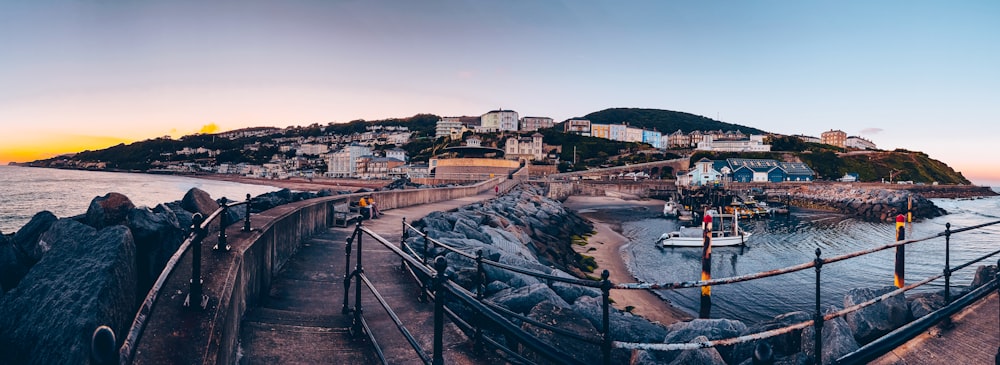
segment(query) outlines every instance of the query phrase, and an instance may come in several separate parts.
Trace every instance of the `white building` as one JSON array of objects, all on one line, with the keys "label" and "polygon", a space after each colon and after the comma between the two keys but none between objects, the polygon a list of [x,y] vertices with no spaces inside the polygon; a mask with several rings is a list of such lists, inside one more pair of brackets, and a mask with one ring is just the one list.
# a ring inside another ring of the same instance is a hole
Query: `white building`
[{"label": "white building", "polygon": [[505,147],[505,157],[509,159],[540,160],[544,160],[543,145],[543,135],[536,132],[530,137],[512,137],[508,138]]},{"label": "white building", "polygon": [[398,132],[387,135],[386,140],[388,144],[403,145],[409,143],[412,133],[410,132]]},{"label": "white building", "polygon": [[396,159],[400,161],[407,162],[408,158],[405,150],[398,148],[394,148],[385,151],[385,158],[392,158]]},{"label": "white building", "polygon": [[460,138],[466,129],[461,122],[459,117],[444,117],[437,122],[435,132],[435,139],[443,137],[448,137],[453,140],[456,140]]},{"label": "white building", "polygon": [[303,155],[316,156],[328,153],[329,151],[329,146],[325,144],[302,144],[296,151],[296,155]]},{"label": "white building", "polygon": [[553,118],[543,117],[528,117],[526,116],[521,119],[520,131],[524,132],[533,131],[544,128],[551,128],[554,124]]},{"label": "white building", "polygon": [[564,124],[564,132],[569,133],[586,136],[591,136],[591,121],[584,119],[569,119]]},{"label": "white building", "polygon": [[865,150],[872,150],[877,149],[876,145],[871,141],[861,137],[855,136],[850,136],[845,140],[844,145],[845,147],[849,148]]},{"label": "white building", "polygon": [[715,140],[714,135],[704,135],[702,141],[698,143],[697,150],[707,151],[730,152],[769,152],[772,146],[763,143],[763,135],[750,135],[750,139],[736,140]]},{"label": "white building", "polygon": [[626,141],[626,133],[627,127],[623,124],[610,124],[608,130],[609,128],[609,137],[608,139],[616,141]]},{"label": "white building", "polygon": [[334,177],[355,177],[357,172],[356,169],[356,161],[363,156],[371,156],[372,152],[369,147],[356,144],[351,144],[336,152],[330,155],[328,162],[327,176]]},{"label": "white building", "polygon": [[480,129],[484,132],[517,131],[519,118],[516,111],[499,109],[488,112],[480,117]]},{"label": "white building", "polygon": [[624,142],[634,142],[639,143],[643,142],[643,129],[639,128],[631,127],[625,127],[625,133]]}]

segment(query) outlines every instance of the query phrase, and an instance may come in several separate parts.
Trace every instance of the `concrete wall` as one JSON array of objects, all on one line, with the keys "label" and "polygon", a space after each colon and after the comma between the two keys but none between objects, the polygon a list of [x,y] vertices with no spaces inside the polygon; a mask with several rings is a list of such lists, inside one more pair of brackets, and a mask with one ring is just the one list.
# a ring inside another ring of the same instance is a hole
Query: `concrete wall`
[{"label": "concrete wall", "polygon": [[669,192],[676,191],[676,185],[670,180],[618,181],[595,181],[579,180],[577,181],[568,181],[548,182],[548,190],[547,197],[558,200],[563,200],[572,195],[591,196],[609,196],[627,198],[645,198],[665,191]]},{"label": "concrete wall", "polygon": [[[333,206],[358,199],[365,194],[352,194],[313,199],[280,206],[251,217],[254,232],[240,232],[241,224],[231,225],[227,231],[232,249],[228,254],[212,253],[209,247],[215,243],[210,236],[203,245],[203,272],[205,292],[211,297],[209,308],[201,312],[184,311],[179,309],[183,296],[164,294],[159,299],[161,309],[153,311],[136,358],[137,362],[151,364],[172,363],[234,364],[242,319],[248,309],[254,307],[267,294],[273,277],[296,251],[302,242],[324,230],[330,225]],[[518,183],[517,179],[499,177],[473,185],[460,187],[377,192],[373,194],[381,209],[391,209],[470,196],[493,191],[498,187],[505,192]],[[190,276],[190,255],[186,255],[188,264],[179,266],[171,277],[168,286],[184,293]]]}]

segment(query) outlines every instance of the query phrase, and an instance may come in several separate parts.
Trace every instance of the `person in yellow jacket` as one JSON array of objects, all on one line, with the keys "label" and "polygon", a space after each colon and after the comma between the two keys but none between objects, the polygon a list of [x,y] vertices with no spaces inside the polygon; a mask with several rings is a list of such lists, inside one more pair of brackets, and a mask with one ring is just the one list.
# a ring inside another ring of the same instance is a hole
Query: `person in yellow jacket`
[{"label": "person in yellow jacket", "polygon": [[372,217],[371,212],[372,214],[371,207],[368,202],[367,197],[362,197],[359,201],[359,205],[361,214],[363,219],[369,219]]}]

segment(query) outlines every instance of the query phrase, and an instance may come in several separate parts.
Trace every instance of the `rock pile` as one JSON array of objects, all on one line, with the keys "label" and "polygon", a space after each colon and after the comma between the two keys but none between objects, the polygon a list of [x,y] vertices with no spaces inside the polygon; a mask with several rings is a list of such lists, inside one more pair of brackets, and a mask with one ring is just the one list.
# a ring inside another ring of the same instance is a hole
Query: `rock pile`
[{"label": "rock pile", "polygon": [[908,201],[912,199],[912,211],[914,218],[931,218],[940,216],[947,213],[921,195],[904,190],[896,190],[861,187],[846,185],[809,184],[800,186],[790,191],[791,205],[803,207],[833,210],[868,221],[894,221],[897,214],[906,214]]}]

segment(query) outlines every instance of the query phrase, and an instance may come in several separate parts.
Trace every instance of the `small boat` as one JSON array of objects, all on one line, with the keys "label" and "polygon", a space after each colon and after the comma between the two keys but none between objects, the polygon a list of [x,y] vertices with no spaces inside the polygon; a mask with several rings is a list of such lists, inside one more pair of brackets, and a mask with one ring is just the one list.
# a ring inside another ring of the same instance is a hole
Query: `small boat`
[{"label": "small boat", "polygon": [[675,202],[671,200],[664,204],[663,212],[663,216],[669,218],[675,218],[679,216],[681,211],[680,205]]},{"label": "small boat", "polygon": [[[753,233],[743,231],[738,224],[739,216],[732,214],[720,214],[712,210],[705,213],[713,219],[713,230],[711,234],[711,246],[732,246],[741,245],[745,243]],[[663,234],[655,243],[664,247],[704,247],[702,234],[704,229],[698,228],[690,228],[682,227],[680,230]],[[726,219],[729,219],[730,225],[726,225]]]}]

